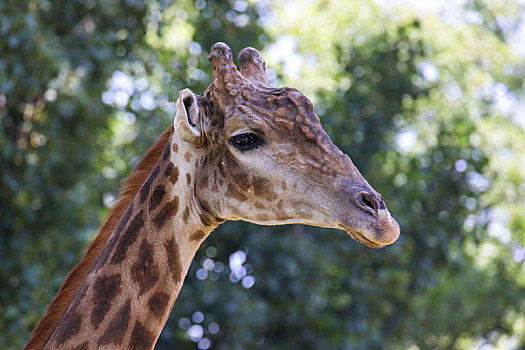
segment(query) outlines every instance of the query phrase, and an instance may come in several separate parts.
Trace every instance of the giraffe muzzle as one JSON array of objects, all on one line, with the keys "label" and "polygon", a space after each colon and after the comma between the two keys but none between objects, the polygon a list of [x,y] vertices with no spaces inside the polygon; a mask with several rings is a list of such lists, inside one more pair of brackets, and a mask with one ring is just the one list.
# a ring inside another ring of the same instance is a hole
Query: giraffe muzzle
[{"label": "giraffe muzzle", "polygon": [[340,212],[340,227],[346,231],[351,237],[361,243],[373,248],[379,248],[393,243],[399,238],[400,230],[398,223],[390,214],[385,204],[381,195],[368,186],[349,186],[346,190],[347,195],[346,198],[351,197],[350,201],[346,201],[348,206]]}]

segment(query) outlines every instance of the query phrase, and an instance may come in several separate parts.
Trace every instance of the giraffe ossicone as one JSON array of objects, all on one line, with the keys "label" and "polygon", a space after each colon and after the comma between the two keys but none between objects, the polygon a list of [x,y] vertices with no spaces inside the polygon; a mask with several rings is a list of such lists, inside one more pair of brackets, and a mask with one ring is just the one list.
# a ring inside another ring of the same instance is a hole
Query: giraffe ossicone
[{"label": "giraffe ossicone", "polygon": [[296,89],[272,87],[267,79],[264,61],[258,51],[252,48],[245,48],[239,53],[240,72],[233,61],[231,50],[225,43],[217,43],[211,48],[210,57],[214,73],[211,85],[200,96],[187,89],[180,91],[174,122],[146,154],[124,186],[118,201],[85,256],[67,278],[45,316],[34,331],[26,349],[149,349],[153,348],[174,304],[194,255],[201,243],[224,220],[242,220],[264,225],[296,223],[343,229],[354,239],[371,247],[378,248],[395,242],[400,234],[399,226],[388,211],[382,198],[361,175],[350,159],[335,146],[324,131],[309,99]]}]

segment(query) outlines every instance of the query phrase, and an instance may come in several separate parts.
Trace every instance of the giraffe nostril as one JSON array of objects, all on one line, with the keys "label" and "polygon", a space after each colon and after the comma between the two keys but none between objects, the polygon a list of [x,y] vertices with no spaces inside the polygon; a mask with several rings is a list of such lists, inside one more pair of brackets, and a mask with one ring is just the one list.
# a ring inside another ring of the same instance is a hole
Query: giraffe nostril
[{"label": "giraffe nostril", "polygon": [[375,209],[372,203],[365,198],[363,196],[362,200],[364,204],[372,209]]},{"label": "giraffe nostril", "polygon": [[373,210],[375,212],[377,212],[380,206],[378,199],[373,195],[367,192],[361,192],[360,195],[360,199],[361,203],[363,206]]}]

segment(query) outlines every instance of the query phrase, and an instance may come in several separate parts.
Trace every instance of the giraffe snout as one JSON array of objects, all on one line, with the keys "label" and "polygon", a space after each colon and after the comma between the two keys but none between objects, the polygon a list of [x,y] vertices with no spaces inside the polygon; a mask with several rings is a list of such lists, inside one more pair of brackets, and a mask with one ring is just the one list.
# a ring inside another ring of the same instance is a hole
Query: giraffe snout
[{"label": "giraffe snout", "polygon": [[378,248],[394,243],[398,238],[400,234],[400,229],[396,220],[391,216],[381,195],[376,191],[365,181],[357,184],[355,180],[343,179],[340,183],[343,202],[345,205],[340,206],[339,215],[341,225],[352,238],[371,247]]}]

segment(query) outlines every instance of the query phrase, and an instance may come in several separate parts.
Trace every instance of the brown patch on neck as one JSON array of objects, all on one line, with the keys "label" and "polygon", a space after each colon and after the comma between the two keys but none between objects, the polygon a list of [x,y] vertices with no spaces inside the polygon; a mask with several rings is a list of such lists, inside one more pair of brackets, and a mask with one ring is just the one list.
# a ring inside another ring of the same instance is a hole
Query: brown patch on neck
[{"label": "brown patch on neck", "polygon": [[97,343],[98,346],[106,345],[111,343],[115,345],[121,345],[123,339],[127,331],[130,319],[131,305],[131,299],[128,299],[120,309],[111,321],[108,326],[104,333],[99,339]]},{"label": "brown patch on neck", "polygon": [[184,155],[184,159],[189,163],[191,160],[191,153],[190,151],[186,151]]},{"label": "brown patch on neck", "polygon": [[206,233],[201,230],[198,230],[191,234],[190,239],[192,241],[200,241],[206,237]]},{"label": "brown patch on neck", "polygon": [[111,260],[112,265],[118,264],[124,260],[126,256],[128,250],[136,240],[138,235],[140,231],[144,226],[145,223],[144,218],[144,212],[142,209],[132,220],[116,246],[115,251]]},{"label": "brown patch on neck", "polygon": [[159,279],[159,268],[157,264],[155,264],[154,257],[153,245],[148,242],[147,239],[143,239],[140,246],[138,260],[133,265],[131,269],[131,274],[133,281],[137,283],[139,287],[139,296],[143,295],[153,287]]},{"label": "brown patch on neck", "polygon": [[170,296],[169,294],[162,292],[158,291],[153,294],[148,301],[148,307],[151,313],[155,316],[160,319],[164,314],[166,311],[168,307]]},{"label": "brown patch on neck", "polygon": [[170,182],[173,184],[175,184],[177,182],[179,174],[179,170],[177,166],[176,168],[173,163],[170,162],[166,168],[164,174],[166,176],[170,178]]},{"label": "brown patch on neck", "polygon": [[102,276],[97,279],[93,287],[94,291],[94,294],[92,299],[94,307],[91,316],[91,323],[94,328],[97,329],[99,325],[104,319],[111,308],[113,300],[115,299],[120,292],[121,278],[120,274],[116,274],[109,276]]},{"label": "brown patch on neck", "polygon": [[65,342],[65,341],[74,336],[80,331],[82,324],[82,316],[77,309],[74,311],[69,313],[57,329],[58,333],[56,340],[59,346]]},{"label": "brown patch on neck", "polygon": [[161,185],[157,185],[150,198],[150,211],[154,211],[162,201],[166,193],[166,191],[164,185],[160,184]]},{"label": "brown patch on neck", "polygon": [[201,221],[204,226],[212,226],[212,221],[208,215],[201,213],[199,216]]},{"label": "brown patch on neck", "polygon": [[86,276],[95,261],[106,244],[110,236],[141,187],[153,169],[160,158],[163,151],[169,140],[174,126],[170,126],[163,133],[158,140],[145,154],[143,158],[136,167],[131,175],[124,183],[117,203],[110,212],[98,235],[88,248],[83,258],[70,273],[61,287],[55,298],[49,307],[47,312],[34,330],[29,341],[24,349],[28,350],[33,349],[43,349],[74,298]]},{"label": "brown patch on neck", "polygon": [[160,229],[168,220],[169,219],[173,217],[177,214],[179,206],[179,197],[175,196],[172,201],[168,202],[160,211],[155,217],[153,221],[158,229]]},{"label": "brown patch on neck", "polygon": [[166,251],[168,263],[172,277],[174,282],[177,283],[181,280],[182,270],[182,266],[180,258],[179,246],[174,237],[171,237],[164,245]]},{"label": "brown patch on neck", "polygon": [[189,209],[187,205],[184,210],[182,218],[183,218],[183,222],[186,224],[189,217]]},{"label": "brown patch on neck", "polygon": [[153,347],[155,339],[155,335],[142,324],[138,321],[136,321],[131,337],[128,349],[139,350],[149,349]]}]

